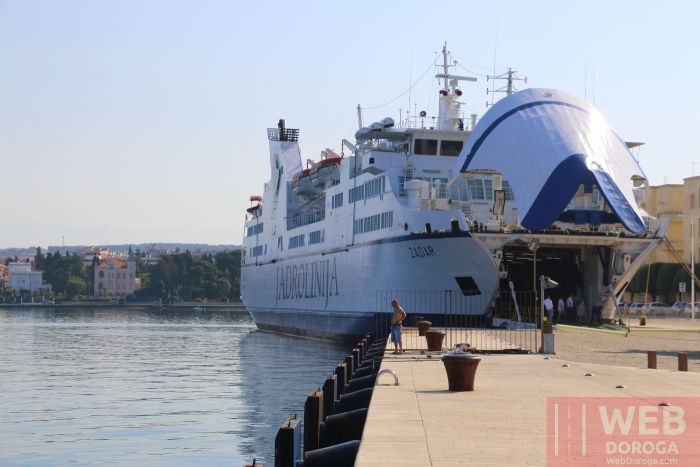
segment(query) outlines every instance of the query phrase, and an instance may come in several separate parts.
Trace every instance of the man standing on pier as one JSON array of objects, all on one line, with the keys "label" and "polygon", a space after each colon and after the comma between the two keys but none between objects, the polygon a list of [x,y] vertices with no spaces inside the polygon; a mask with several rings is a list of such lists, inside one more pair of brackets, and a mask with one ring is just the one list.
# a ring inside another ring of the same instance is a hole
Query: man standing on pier
[{"label": "man standing on pier", "polygon": [[406,313],[401,307],[396,299],[393,299],[391,303],[393,311],[392,313],[391,332],[391,339],[394,344],[395,349],[394,354],[397,354],[404,351],[402,347],[402,323],[406,318]]}]

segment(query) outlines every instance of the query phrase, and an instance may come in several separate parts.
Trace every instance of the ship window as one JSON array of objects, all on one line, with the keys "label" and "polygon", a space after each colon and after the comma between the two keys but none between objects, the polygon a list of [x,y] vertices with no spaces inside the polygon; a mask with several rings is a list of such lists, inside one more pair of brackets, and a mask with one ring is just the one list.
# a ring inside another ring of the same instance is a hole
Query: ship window
[{"label": "ship window", "polygon": [[350,188],[349,195],[349,202],[353,203],[360,200],[364,199],[364,184],[351,189]]},{"label": "ship window", "polygon": [[445,156],[458,156],[462,149],[463,145],[463,141],[458,141],[442,140],[440,144],[440,155]]},{"label": "ship window", "polygon": [[263,253],[263,246],[261,245],[254,247],[251,252],[251,256],[256,257],[261,256]]},{"label": "ship window", "polygon": [[482,179],[475,179],[473,180],[468,180],[469,191],[472,200],[484,200],[484,188]]},{"label": "ship window", "polygon": [[332,196],[332,208],[335,209],[341,207],[343,204],[343,194],[342,192]]},{"label": "ship window", "polygon": [[414,154],[419,155],[436,155],[437,153],[438,141],[431,139],[416,139],[414,142]]},{"label": "ship window", "polygon": [[324,241],[325,234],[325,230],[317,230],[319,231],[314,231],[309,233],[309,245],[321,243]]},{"label": "ship window", "polygon": [[305,234],[301,234],[289,238],[289,243],[288,248],[291,249],[305,246]]},{"label": "ship window", "polygon": [[508,181],[503,179],[502,184],[502,189],[504,190],[505,194],[505,200],[508,201],[513,201],[514,197],[512,189]]},{"label": "ship window", "polygon": [[253,226],[247,228],[247,236],[251,236],[259,234],[263,232],[263,223],[260,223]]},{"label": "ship window", "polygon": [[477,285],[474,280],[471,276],[464,276],[462,277],[455,277],[456,280],[463,294],[463,295],[467,296],[480,295],[481,293]]},{"label": "ship window", "polygon": [[493,194],[492,181],[491,179],[484,179],[483,181],[484,187],[484,191],[485,199],[490,200],[494,199],[493,198]]},{"label": "ship window", "polygon": [[432,179],[433,187],[437,187],[437,197],[440,198],[446,198],[447,196],[447,184],[448,180],[445,178],[434,178]]},{"label": "ship window", "polygon": [[391,228],[393,225],[393,211],[387,212],[370,216],[356,220],[353,225],[353,234],[359,234],[366,233],[382,229]]},{"label": "ship window", "polygon": [[591,207],[594,209],[601,209],[603,204],[603,199],[601,195],[600,190],[596,187],[595,186],[592,190],[591,195]]}]

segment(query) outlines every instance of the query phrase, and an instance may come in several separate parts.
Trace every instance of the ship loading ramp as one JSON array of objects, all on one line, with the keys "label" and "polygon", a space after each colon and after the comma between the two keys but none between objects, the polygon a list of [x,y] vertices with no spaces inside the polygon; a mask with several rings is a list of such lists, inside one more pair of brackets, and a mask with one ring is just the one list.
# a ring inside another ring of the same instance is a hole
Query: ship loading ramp
[{"label": "ship loading ramp", "polygon": [[511,281],[515,291],[537,291],[539,286],[535,279],[542,275],[548,276],[559,283],[559,287],[551,291],[553,298],[565,297],[571,294],[582,303],[578,312],[581,317],[588,317],[594,305],[603,306],[603,318],[615,319],[617,305],[632,277],[661,240],[657,237],[627,236],[605,232],[548,231],[530,232],[508,232],[502,231],[482,231],[473,233],[487,246],[498,262],[501,273],[501,289],[507,290]]}]

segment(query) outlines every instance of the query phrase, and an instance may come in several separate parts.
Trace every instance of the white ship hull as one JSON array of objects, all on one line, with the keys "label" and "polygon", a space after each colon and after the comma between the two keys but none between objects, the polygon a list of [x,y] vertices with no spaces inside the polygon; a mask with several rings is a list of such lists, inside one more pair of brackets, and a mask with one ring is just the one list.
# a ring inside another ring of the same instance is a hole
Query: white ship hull
[{"label": "white ship hull", "polygon": [[[260,328],[284,333],[339,340],[374,331],[376,324],[376,314],[390,311],[378,297],[395,294],[400,296],[403,291],[448,291],[463,295],[456,277],[472,277],[478,290],[466,292],[471,295],[460,301],[467,305],[464,310],[456,310],[461,314],[484,314],[498,286],[497,266],[480,241],[466,232],[442,233],[404,236],[350,246],[339,251],[302,255],[264,264],[251,264],[243,267],[241,287],[244,301]],[[409,314],[425,314],[426,310],[407,310]]]}]

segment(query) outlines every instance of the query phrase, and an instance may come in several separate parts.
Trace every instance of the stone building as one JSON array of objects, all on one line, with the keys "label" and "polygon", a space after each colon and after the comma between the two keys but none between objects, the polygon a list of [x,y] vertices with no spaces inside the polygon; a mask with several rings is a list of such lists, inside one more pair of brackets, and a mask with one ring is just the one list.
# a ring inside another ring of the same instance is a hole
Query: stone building
[{"label": "stone building", "polygon": [[132,293],[136,290],[138,282],[136,276],[136,264],[133,256],[126,259],[109,257],[102,260],[95,268],[94,287],[94,295],[103,297],[110,296],[124,296]]},{"label": "stone building", "polygon": [[[662,220],[669,219],[669,227],[666,236],[675,250],[680,254],[683,254],[684,248],[684,221],[683,217],[684,209],[684,184],[665,184],[657,186],[646,186],[644,190],[644,196],[640,203],[641,207],[651,216]],[[677,262],[675,257],[665,244],[662,243],[652,254],[650,260],[651,263],[662,262]]]},{"label": "stone building", "polygon": [[[700,262],[700,176],[695,176],[684,179],[683,190],[683,200],[684,210],[682,219],[683,223],[683,254],[684,260],[689,264],[691,260],[691,250],[694,249],[695,257],[695,263]],[[694,225],[694,237],[691,243],[691,221]]]}]

